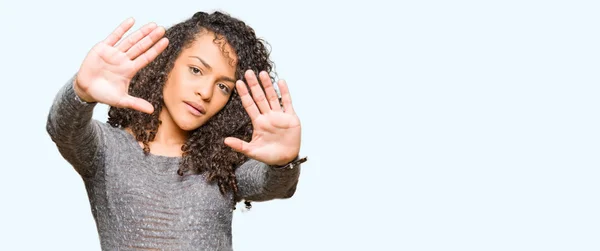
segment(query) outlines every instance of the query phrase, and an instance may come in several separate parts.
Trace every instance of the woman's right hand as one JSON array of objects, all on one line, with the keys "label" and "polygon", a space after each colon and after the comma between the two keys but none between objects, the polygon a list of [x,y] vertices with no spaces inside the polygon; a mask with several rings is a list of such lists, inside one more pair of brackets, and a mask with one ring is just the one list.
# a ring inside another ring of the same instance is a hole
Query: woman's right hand
[{"label": "woman's right hand", "polygon": [[164,37],[165,29],[153,23],[147,24],[129,36],[118,44],[117,43],[122,37],[135,23],[132,17],[120,24],[118,28],[103,41],[93,47],[85,58],[77,74],[74,86],[75,93],[84,101],[103,103],[114,107],[129,108],[150,114],[155,110],[148,101],[128,95],[128,90],[131,79],[141,69],[157,57],[168,45],[168,40]]}]

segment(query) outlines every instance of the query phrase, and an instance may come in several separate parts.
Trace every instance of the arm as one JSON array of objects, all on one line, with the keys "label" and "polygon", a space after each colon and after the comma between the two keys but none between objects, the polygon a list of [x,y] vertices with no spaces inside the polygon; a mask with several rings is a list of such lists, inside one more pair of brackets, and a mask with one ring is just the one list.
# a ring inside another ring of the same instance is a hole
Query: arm
[{"label": "arm", "polygon": [[96,103],[87,103],[80,100],[74,91],[74,83],[75,77],[73,77],[63,86],[55,97],[47,118],[46,129],[50,137],[57,147],[63,158],[69,162],[82,177],[90,177],[94,175],[97,166],[101,165],[100,160],[101,150],[102,139],[98,122],[92,119],[93,110]]},{"label": "arm", "polygon": [[268,73],[264,72],[259,73],[264,90],[260,86],[254,71],[248,70],[245,74],[245,78],[252,93],[252,97],[243,81],[237,81],[236,86],[243,105],[252,121],[253,131],[251,142],[247,142],[234,137],[227,137],[224,143],[233,149],[247,156],[251,159],[237,168],[235,173],[238,181],[238,198],[250,201],[264,201],[279,198],[291,198],[295,192],[300,174],[300,163],[306,162],[306,157],[298,159],[301,141],[301,126],[300,121],[292,106],[290,94],[285,81],[280,80],[278,84],[281,92],[281,99],[278,98]]},{"label": "arm", "polygon": [[123,43],[116,44],[129,29],[133,26],[134,22],[133,18],[128,18],[104,40],[96,44],[89,52],[85,58],[77,74],[58,93],[50,110],[46,124],[47,131],[63,157],[71,164],[82,177],[90,177],[94,175],[97,168],[103,166],[103,139],[99,121],[92,120],[92,114],[96,103],[102,103],[113,107],[128,108],[151,114],[155,108],[148,101],[128,95],[128,90],[131,78],[166,48],[169,40],[163,37],[165,29],[152,23],[146,25],[130,35]]},{"label": "arm", "polygon": [[236,175],[238,182],[238,196],[242,199],[252,201],[265,201],[275,199],[283,199],[292,197],[295,193],[299,178],[300,172],[300,165],[294,165],[293,168],[278,167],[274,167],[253,159],[249,160],[236,169]]}]

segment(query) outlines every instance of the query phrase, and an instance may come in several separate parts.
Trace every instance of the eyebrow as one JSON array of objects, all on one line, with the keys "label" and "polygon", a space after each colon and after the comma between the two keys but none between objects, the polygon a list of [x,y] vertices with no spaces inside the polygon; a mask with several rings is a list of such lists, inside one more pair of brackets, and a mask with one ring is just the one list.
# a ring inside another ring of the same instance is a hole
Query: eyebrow
[{"label": "eyebrow", "polygon": [[[189,56],[189,57],[198,59],[204,66],[210,70],[212,70],[212,67],[202,59],[200,57],[196,56]],[[224,76],[219,79],[219,80],[231,82],[235,83],[237,81],[233,78],[227,77],[228,76]]]}]

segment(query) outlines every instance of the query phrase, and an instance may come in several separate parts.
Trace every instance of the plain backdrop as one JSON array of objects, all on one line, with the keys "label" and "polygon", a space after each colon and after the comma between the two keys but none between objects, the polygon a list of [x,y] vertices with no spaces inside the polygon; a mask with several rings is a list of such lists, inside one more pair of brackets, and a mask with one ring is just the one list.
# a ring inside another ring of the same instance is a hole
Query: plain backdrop
[{"label": "plain backdrop", "polygon": [[[288,81],[296,110],[303,124],[302,155],[309,156],[294,198],[255,204],[250,212],[234,211],[233,246],[238,250],[600,250],[599,164],[600,138],[599,128],[600,6],[597,1],[466,1],[222,1],[1,1],[0,6],[0,52],[1,97],[0,250],[100,250],[99,240],[82,180],[60,155],[45,131],[46,117],[55,94],[76,71],[90,48],[113,30],[126,17],[136,18],[135,30],[150,21],[168,27],[200,11],[222,10],[249,23],[270,44],[278,75]],[[93,118],[106,121],[107,106],[98,106]]]}]

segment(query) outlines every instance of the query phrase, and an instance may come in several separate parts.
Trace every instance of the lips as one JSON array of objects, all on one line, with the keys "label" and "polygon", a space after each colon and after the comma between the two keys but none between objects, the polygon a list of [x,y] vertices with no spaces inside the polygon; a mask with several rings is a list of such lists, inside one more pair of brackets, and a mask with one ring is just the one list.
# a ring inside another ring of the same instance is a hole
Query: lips
[{"label": "lips", "polygon": [[184,102],[188,107],[192,113],[193,113],[197,116],[204,115],[206,112],[205,108],[200,104],[195,102]]}]

